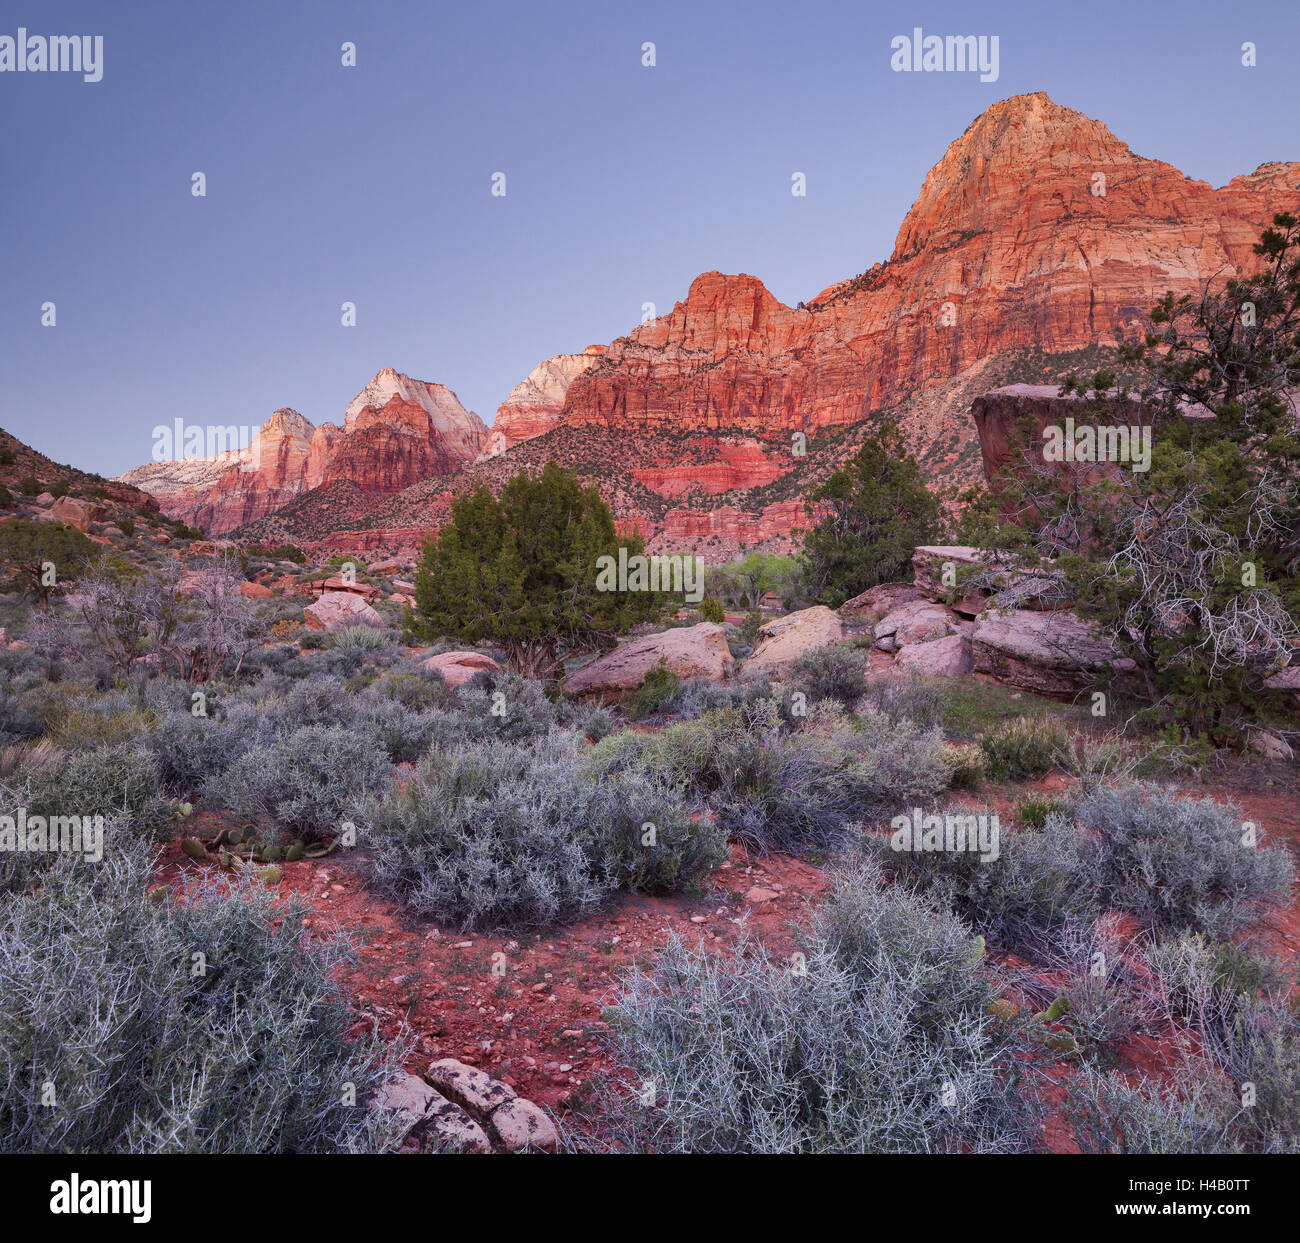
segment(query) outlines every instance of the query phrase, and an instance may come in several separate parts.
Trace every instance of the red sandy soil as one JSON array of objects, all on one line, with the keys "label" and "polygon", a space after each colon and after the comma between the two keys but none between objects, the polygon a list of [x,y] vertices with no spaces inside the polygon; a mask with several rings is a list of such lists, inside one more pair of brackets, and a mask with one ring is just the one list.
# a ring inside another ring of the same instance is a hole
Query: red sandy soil
[{"label": "red sandy soil", "polygon": [[[345,931],[356,945],[358,964],[343,978],[361,1013],[377,1016],[382,1034],[392,1037],[404,1021],[418,1035],[412,1070],[447,1056],[482,1068],[561,1118],[594,1073],[609,1069],[596,1035],[607,1027],[602,1015],[623,969],[663,946],[674,933],[686,942],[721,950],[735,939],[743,918],[752,934],[775,953],[794,946],[793,925],[803,924],[828,884],[822,869],[785,856],[751,858],[734,845],[729,860],[713,874],[711,891],[700,899],[619,895],[597,916],[544,934],[464,935],[407,918],[395,904],[369,892],[352,858],[338,854],[314,861],[280,862],[282,896],[299,895],[313,907],[305,922],[308,929]],[[171,843],[159,879],[174,884],[194,865]],[[220,823],[202,816],[195,828]]]},{"label": "red sandy soil", "polygon": [[[418,1036],[411,1068],[418,1071],[437,1058],[450,1057],[481,1067],[552,1112],[563,1125],[569,1112],[582,1106],[587,1082],[596,1074],[611,1070],[598,1037],[621,972],[635,960],[647,963],[672,935],[722,952],[734,941],[743,917],[753,935],[776,954],[791,950],[796,926],[804,926],[829,884],[824,869],[784,856],[753,857],[733,845],[729,860],[713,875],[711,891],[702,899],[619,896],[598,914],[575,925],[538,935],[466,935],[409,919],[394,904],[369,893],[352,858],[337,854],[318,861],[281,862],[283,895],[298,894],[311,906],[306,926],[323,931],[338,926],[358,947],[358,962],[343,979],[362,1015],[377,1017],[381,1033],[391,1037],[405,1021]],[[1300,803],[1294,766],[1235,761],[1210,784],[1176,784],[1183,794],[1235,803],[1277,843],[1287,844],[1300,863]],[[1028,794],[1064,794],[1070,782],[1057,776],[1013,787],[989,787],[953,800],[997,810],[1005,823],[1013,821],[1015,800]],[[1118,1069],[1128,1074],[1160,1074],[1170,1045],[1156,1036],[1137,1036],[1121,1049]],[[1299,899],[1270,923],[1265,940],[1278,954],[1294,962],[1300,954],[1300,903]],[[159,878],[173,884],[195,865],[171,843]],[[1059,1122],[1047,1128],[1051,1147],[1067,1151],[1073,1146]],[[1134,930],[1120,925],[1114,930],[1120,946]],[[196,828],[221,823],[214,817],[200,815]]]}]

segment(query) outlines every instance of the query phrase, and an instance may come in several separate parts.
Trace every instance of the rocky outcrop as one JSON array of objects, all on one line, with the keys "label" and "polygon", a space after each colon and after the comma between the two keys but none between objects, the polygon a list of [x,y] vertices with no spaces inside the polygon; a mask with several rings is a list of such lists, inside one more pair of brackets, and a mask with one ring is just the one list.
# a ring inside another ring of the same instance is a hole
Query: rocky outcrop
[{"label": "rocky outcrop", "polygon": [[512,1087],[478,1069],[448,1058],[429,1065],[426,1078],[403,1072],[383,1087],[374,1100],[373,1108],[396,1111],[407,1131],[401,1152],[448,1150],[469,1154],[531,1151],[555,1153],[559,1147],[559,1135],[552,1120],[534,1103],[518,1096]]},{"label": "rocky outcrop", "polygon": [[[953,596],[959,584],[972,570],[985,564],[987,555],[981,550],[970,546],[919,546],[914,551],[912,559],[914,585],[919,594],[926,599],[937,600]],[[964,605],[962,612],[978,613],[983,607],[985,594],[973,595],[970,600],[957,602]]]},{"label": "rocky outcrop", "polygon": [[[1300,164],[1268,163],[1218,189],[1133,152],[1102,124],[1036,93],[997,102],[980,114],[934,165],[899,230],[890,258],[794,307],[782,303],[753,275],[704,272],[672,309],[604,347],[546,360],[501,404],[492,436],[429,431],[424,418],[438,401],[385,379],[341,429],[311,434],[304,480],[360,486],[376,511],[372,520],[338,519],[333,530],[362,548],[391,548],[437,525],[448,501],[423,491],[391,509],[375,501],[487,452],[511,466],[531,440],[543,437],[558,461],[597,481],[620,521],[645,535],[653,551],[700,551],[718,561],[754,545],[789,551],[809,522],[799,492],[822,476],[788,452],[794,432],[806,436],[811,454],[824,439],[830,466],[852,451],[856,432],[889,411],[926,473],[950,485],[976,482],[981,452],[969,414],[971,396],[1030,368],[1051,378],[1056,353],[1114,346],[1141,331],[1150,307],[1166,290],[1186,294],[1257,266],[1251,246],[1277,210],[1300,210]],[[183,509],[173,497],[168,512],[222,532],[282,504],[283,491],[224,472],[206,509],[187,493]],[[711,436],[729,444],[677,453],[681,436]],[[616,457],[593,454],[599,430],[626,446]],[[142,487],[168,486],[154,471]],[[782,452],[754,451],[748,440]]]},{"label": "rocky outcrop", "polygon": [[574,379],[597,364],[605,349],[604,345],[592,345],[581,354],[561,354],[548,359],[538,365],[527,378],[515,387],[498,409],[483,451],[484,456],[497,456],[515,443],[541,435],[554,427],[559,421],[567,391]]},{"label": "rocky outcrop", "polygon": [[894,666],[897,670],[925,676],[952,678],[968,674],[974,669],[970,640],[959,632],[944,637],[903,647],[896,655]]},{"label": "rocky outcrop", "polygon": [[871,588],[843,604],[838,610],[843,621],[861,627],[873,626],[884,616],[899,606],[922,598],[920,590],[913,583],[885,583]]},{"label": "rocky outcrop", "polygon": [[1120,672],[1132,669],[1132,662],[1118,654],[1115,648],[1070,611],[992,610],[977,618],[971,640],[975,672],[986,674],[1006,684],[1047,696],[1068,696],[1096,685],[1098,675],[1107,663]]},{"label": "rocky outcrop", "polygon": [[877,648],[886,651],[896,651],[910,645],[926,643],[960,633],[959,619],[956,613],[942,604],[927,600],[915,600],[898,605],[875,624],[873,631]]},{"label": "rocky outcrop", "polygon": [[389,368],[378,373],[347,408],[342,428],[330,422],[317,427],[292,408],[278,409],[253,438],[251,446],[212,457],[148,464],[127,473],[121,478],[154,494],[167,515],[217,535],[262,518],[314,489],[333,484],[352,484],[371,496],[394,493],[426,478],[453,473],[479,456],[488,432],[476,414],[465,410],[446,386],[414,380]]},{"label": "rocky outcrop", "polygon": [[454,393],[443,385],[418,381],[387,368],[380,372],[348,406],[341,435],[334,439],[320,482],[352,481],[371,493],[394,493],[429,476],[450,474],[479,456],[488,433],[480,418],[464,409]]},{"label": "rocky outcrop", "polygon": [[1286,668],[1268,678],[1265,683],[1265,687],[1279,696],[1282,702],[1289,704],[1292,710],[1300,711],[1300,663]]},{"label": "rocky outcrop", "polygon": [[102,518],[105,512],[104,506],[67,496],[55,498],[48,509],[34,511],[31,518],[71,526],[84,533],[88,533],[92,524]]},{"label": "rocky outcrop", "polygon": [[790,455],[778,456],[767,446],[753,439],[736,442],[715,442],[711,452],[706,444],[690,462],[665,466],[633,468],[631,476],[661,497],[674,499],[693,494],[707,496],[764,486],[783,476],[792,466]]},{"label": "rocky outcrop", "polygon": [[459,1106],[445,1097],[417,1075],[403,1072],[382,1087],[374,1102],[375,1108],[397,1112],[406,1133],[400,1151],[413,1152],[448,1149],[461,1154],[486,1154],[492,1151],[491,1142],[481,1126]]},{"label": "rocky outcrop", "polygon": [[490,657],[476,652],[458,650],[435,655],[422,661],[422,667],[440,673],[445,683],[451,686],[458,686],[470,681],[480,673],[497,674],[502,672],[500,665]]},{"label": "rocky outcrop", "polygon": [[680,678],[702,677],[720,680],[730,675],[735,663],[727,645],[725,627],[719,624],[701,623],[640,637],[621,644],[613,651],[591,662],[569,675],[565,682],[565,690],[571,694],[617,694],[633,690],[641,686],[650,671],[661,664]]},{"label": "rocky outcrop", "polygon": [[[978,437],[985,478],[1004,515],[1013,522],[1036,523],[1041,519],[1043,501],[1055,495],[1089,489],[1106,480],[1118,480],[1131,471],[1149,469],[1152,440],[1157,435],[1158,420],[1134,395],[1104,394],[1062,395],[1058,386],[1017,384],[996,388],[975,398],[971,410]],[[1109,503],[1101,496],[1092,503],[1104,509]],[[1087,532],[1086,517],[1080,512],[1078,519]]]},{"label": "rocky outcrop", "polygon": [[303,609],[306,628],[312,630],[335,631],[346,627],[360,625],[383,630],[387,627],[383,619],[361,596],[348,592],[327,592]]},{"label": "rocky outcrop", "polygon": [[915,587],[924,598],[946,602],[957,613],[973,618],[987,608],[1052,610],[1068,608],[1073,602],[1073,597],[1063,575],[1049,565],[1026,568],[1004,552],[993,555],[971,546],[922,546],[915,549],[912,560]]},{"label": "rocky outcrop", "polygon": [[[1206,280],[1256,266],[1251,246],[1275,210],[1300,204],[1298,165],[1269,164],[1218,189],[1186,177],[1170,165],[1136,155],[1104,126],[1037,93],[997,102],[979,116],[932,169],[900,229],[890,261],[827,289],[800,309],[783,305],[753,276],[705,272],[671,311],[609,344],[600,361],[569,384],[560,418],[570,424],[596,423],[651,429],[817,430],[854,422],[893,403],[908,389],[929,387],[1000,351],[1024,348],[1060,351],[1115,343],[1135,329],[1163,290],[1197,292]],[[942,428],[913,426],[912,434],[934,440]]]},{"label": "rocky outcrop", "polygon": [[807,652],[843,641],[844,634],[842,621],[834,611],[824,606],[815,606],[768,621],[757,629],[754,650],[745,663],[745,673],[762,673],[782,677]]},{"label": "rocky outcrop", "polygon": [[[164,463],[130,472],[123,479],[153,489],[162,478],[170,486],[178,480],[201,479],[214,466],[221,468],[210,484],[158,493],[165,514],[215,534],[224,534],[235,527],[280,507],[316,483],[307,473],[306,469],[315,430],[310,421],[293,409],[281,408],[260,428],[247,448],[220,455],[215,459],[195,459]],[[176,479],[142,472],[160,467],[176,469]]]}]

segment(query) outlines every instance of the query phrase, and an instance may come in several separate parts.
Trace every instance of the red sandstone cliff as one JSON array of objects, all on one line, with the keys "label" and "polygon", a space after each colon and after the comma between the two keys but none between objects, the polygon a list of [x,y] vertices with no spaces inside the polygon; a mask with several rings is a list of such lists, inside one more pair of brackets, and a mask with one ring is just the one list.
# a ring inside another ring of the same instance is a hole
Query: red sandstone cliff
[{"label": "red sandstone cliff", "polygon": [[[882,410],[897,418],[928,475],[962,485],[978,477],[979,452],[968,409],[975,394],[1010,380],[1032,380],[1005,360],[1109,346],[1139,331],[1150,306],[1167,290],[1190,291],[1253,266],[1252,244],[1277,210],[1300,210],[1300,163],[1269,163],[1217,190],[1162,162],[1136,155],[1104,126],[1037,93],[1004,100],[981,113],[931,170],[886,262],[822,292],[802,309],[781,304],[754,276],[704,273],[671,312],[604,346],[544,361],[501,404],[490,440],[475,415],[454,449],[423,397],[413,397],[385,372],[353,403],[342,430],[327,424],[314,432],[298,489],[347,482],[377,496],[369,518],[350,512],[339,528],[382,547],[388,532],[428,529],[446,508],[446,487],[425,485],[478,456],[468,475],[491,481],[531,463],[529,443],[598,482],[617,515],[665,546],[708,540],[720,555],[751,544],[787,545],[803,521],[796,491],[826,474],[791,451],[791,435],[803,431],[813,456],[828,430],[861,423]],[[276,443],[265,487],[249,489],[226,472],[208,489],[214,531],[267,512],[291,484],[296,448]],[[275,528],[315,539],[328,519],[320,505]],[[855,428],[825,452],[846,457],[860,439]]]},{"label": "red sandstone cliff", "polygon": [[545,433],[558,424],[568,389],[574,379],[598,363],[606,347],[593,344],[581,354],[561,354],[543,361],[519,384],[513,389],[497,411],[485,450],[485,455],[496,455],[516,443]]},{"label": "red sandstone cliff", "polygon": [[306,492],[326,484],[350,482],[372,495],[393,494],[423,479],[454,473],[479,455],[488,431],[476,414],[465,410],[453,392],[445,386],[414,380],[389,368],[379,372],[347,408],[342,429],[331,422],[316,427],[296,410],[278,409],[258,432],[249,448],[215,457],[148,464],[121,477],[157,496],[166,513],[214,534],[223,534],[271,513]]},{"label": "red sandstone cliff", "polygon": [[566,423],[804,432],[855,421],[1007,349],[1034,347],[1053,352],[1114,343],[1135,330],[1153,302],[1168,288],[1181,293],[1253,265],[1252,245],[1275,211],[1300,207],[1300,164],[1267,164],[1217,190],[1159,161],[1135,155],[1108,128],[1037,93],[1001,101],[981,114],[932,169],[901,227],[891,260],[821,293],[801,311],[779,303],[754,276],[705,273],[668,314],[611,343],[598,364],[569,385],[560,419]]}]

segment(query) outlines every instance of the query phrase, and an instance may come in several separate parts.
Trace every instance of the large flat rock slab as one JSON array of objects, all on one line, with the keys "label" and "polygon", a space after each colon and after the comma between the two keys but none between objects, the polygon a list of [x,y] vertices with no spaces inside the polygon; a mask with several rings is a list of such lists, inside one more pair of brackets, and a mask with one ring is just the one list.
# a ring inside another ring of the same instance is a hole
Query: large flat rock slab
[{"label": "large flat rock slab", "polygon": [[851,625],[872,626],[892,610],[902,605],[922,598],[921,593],[913,583],[880,583],[841,605],[838,611],[843,621]]},{"label": "large flat rock slab", "polygon": [[455,687],[470,681],[481,672],[496,674],[502,673],[501,666],[491,657],[474,651],[456,650],[432,656],[421,662],[423,668],[439,672],[447,685]]},{"label": "large flat rock slab", "polygon": [[971,641],[974,670],[1011,686],[1050,696],[1069,695],[1093,686],[1103,666],[1111,662],[1118,671],[1133,669],[1132,661],[1120,656],[1115,646],[1070,611],[1044,612],[1032,610],[991,610],[977,617]]},{"label": "large flat rock slab", "polygon": [[760,672],[775,676],[783,675],[808,651],[842,642],[845,636],[842,620],[836,612],[825,606],[815,606],[770,621],[759,627],[753,652],[745,663],[746,672]]},{"label": "large flat rock slab", "polygon": [[385,621],[361,596],[346,592],[332,592],[321,595],[313,604],[304,607],[304,619],[307,628],[312,630],[333,631],[357,625],[380,629],[386,629]]},{"label": "large flat rock slab", "polygon": [[969,674],[974,667],[970,641],[963,634],[957,633],[945,637],[904,647],[897,654],[894,664],[896,670],[926,676],[951,678]]},{"label": "large flat rock slab", "polygon": [[877,644],[882,650],[893,651],[912,645],[942,639],[960,632],[960,619],[956,613],[942,604],[926,600],[914,600],[898,606],[878,621],[872,630]]},{"label": "large flat rock slab", "polygon": [[573,694],[618,693],[635,690],[642,685],[650,671],[661,663],[680,678],[702,677],[720,680],[730,676],[735,663],[727,644],[725,626],[707,622],[643,636],[621,644],[613,651],[585,665],[568,676],[565,682],[566,692]]}]

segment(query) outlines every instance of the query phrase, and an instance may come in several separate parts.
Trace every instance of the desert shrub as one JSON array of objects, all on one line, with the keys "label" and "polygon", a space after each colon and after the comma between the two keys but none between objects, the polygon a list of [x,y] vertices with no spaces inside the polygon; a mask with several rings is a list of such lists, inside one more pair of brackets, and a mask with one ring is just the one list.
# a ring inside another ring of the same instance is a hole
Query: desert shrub
[{"label": "desert shrub", "polygon": [[730,653],[736,660],[742,660],[751,655],[757,638],[757,631],[766,619],[758,608],[751,608],[737,625],[727,624],[727,642]]},{"label": "desert shrub", "polygon": [[1191,1066],[1184,1066],[1172,1082],[1147,1079],[1133,1085],[1116,1071],[1106,1074],[1086,1063],[1067,1079],[1063,1111],[1081,1153],[1175,1154],[1230,1153],[1242,1150],[1231,1134],[1231,1123],[1238,1105],[1226,1083],[1220,1077],[1197,1075]]},{"label": "desert shrub", "polygon": [[165,836],[172,822],[170,806],[162,793],[159,767],[151,751],[137,742],[124,742],[66,755],[32,774],[28,815],[54,816],[59,815],[103,816],[118,821],[135,834],[149,839]]},{"label": "desert shrub", "polygon": [[241,757],[224,774],[217,774],[204,790],[207,800],[241,814],[267,817],[307,841],[337,833],[363,796],[379,787],[391,771],[386,757],[371,733],[347,728],[309,725]]},{"label": "desert shrub", "polygon": [[681,686],[681,678],[662,662],[649,670],[642,684],[636,691],[629,706],[630,714],[634,719],[641,719],[662,713],[677,694]]},{"label": "desert shrub", "polygon": [[430,710],[412,711],[392,699],[372,699],[362,705],[356,717],[356,728],[367,731],[376,741],[392,763],[413,762],[422,756],[439,733],[445,714]]},{"label": "desert shrub", "polygon": [[1214,1062],[1232,1082],[1239,1085],[1252,1084],[1253,1103],[1242,1111],[1238,1133],[1248,1148],[1255,1151],[1300,1153],[1300,1022],[1294,1006],[1279,998],[1245,998],[1230,1021],[1219,1030],[1206,1033]]},{"label": "desert shrub", "polygon": [[957,851],[893,851],[888,837],[864,838],[863,849],[876,857],[886,872],[967,920],[995,946],[1041,952],[1055,933],[1068,923],[1092,922],[1101,912],[1101,867],[1096,843],[1078,832],[1072,819],[1062,815],[1049,816],[1040,831],[1028,828],[1001,834],[998,859],[985,861],[977,853]]},{"label": "desert shrub", "polygon": [[42,490],[42,484],[37,478],[31,475],[25,475],[19,481],[18,486],[21,493],[25,496],[37,496]]},{"label": "desert shrub", "polygon": [[70,687],[65,694],[48,697],[46,735],[57,745],[68,750],[92,749],[97,746],[114,744],[148,736],[156,721],[151,711],[142,708],[137,699],[124,692],[88,693]]},{"label": "desert shrub", "polygon": [[659,709],[661,713],[687,720],[692,720],[706,713],[726,708],[739,708],[765,698],[771,698],[774,694],[771,681],[760,674],[725,684],[703,677],[685,679]]},{"label": "desert shrub", "polygon": [[866,817],[911,800],[929,798],[947,785],[951,772],[940,735],[892,725],[883,717],[870,718],[855,728],[843,719],[817,709],[806,728],[786,730],[776,701],[764,700],[742,708],[712,712],[694,721],[675,724],[652,734],[625,732],[600,744],[595,759],[609,772],[635,767],[682,782],[694,797],[706,802],[725,831],[761,848],[784,851],[824,850],[840,844],[851,819]]},{"label": "desert shrub", "polygon": [[867,683],[864,658],[861,654],[843,646],[827,646],[804,653],[794,665],[791,675],[792,683],[806,693],[812,701],[829,699],[834,700],[850,709],[866,691]]},{"label": "desert shrub", "polygon": [[396,636],[391,632],[363,625],[341,627],[330,635],[330,645],[336,649],[362,652],[382,650],[392,646]]},{"label": "desert shrub", "polygon": [[[9,894],[21,891],[38,880],[58,858],[57,854],[21,849],[0,849],[0,904]],[[28,808],[30,801],[30,771],[18,773],[7,770],[0,781],[0,815],[9,817],[15,827],[15,846],[19,845],[16,834],[16,829],[22,809]],[[5,754],[6,768],[10,767],[11,756],[8,749]],[[33,770],[41,765],[32,764]]]},{"label": "desert shrub", "polygon": [[1066,1005],[1063,1020],[1079,1054],[1105,1067],[1114,1064],[1120,1043],[1136,1032],[1149,1029],[1156,1017],[1155,1008],[1146,996],[1145,982],[1117,946],[1112,930],[1102,925],[1072,925],[1062,929],[1045,956],[1045,964],[1065,983],[1059,995]]},{"label": "desert shrub", "polygon": [[1107,908],[1132,913],[1145,928],[1197,931],[1219,940],[1235,934],[1288,900],[1294,871],[1285,849],[1243,845],[1240,813],[1209,800],[1182,799],[1141,783],[1083,794],[1065,813],[1049,812],[1040,830],[1024,825],[1001,837],[999,858],[987,862],[970,852],[894,852],[887,838],[872,837],[863,846],[906,884],[951,907],[996,942],[1011,947],[1042,950],[1048,936],[1066,924],[1089,922]]},{"label": "desert shrub", "polygon": [[128,516],[123,516],[118,519],[116,524],[125,536],[129,538],[134,536],[136,527],[134,519]]},{"label": "desert shrub", "polygon": [[[305,937],[301,903],[274,904],[273,891],[254,886],[238,890],[219,877],[199,878],[186,902],[152,900],[147,892],[153,863],[146,847],[121,843],[94,866],[64,856],[43,872],[41,887],[0,899],[0,1109],[0,1151],[57,1153],[144,1152],[254,1153],[348,1151],[392,1147],[397,1128],[364,1107],[369,1095],[394,1069],[405,1050],[401,1042],[386,1055],[375,1036],[345,1039],[352,1015],[333,977],[346,947],[328,936]],[[342,1105],[348,1083],[355,1085],[357,1106]],[[53,1084],[54,1107],[40,1101],[46,1083]]]},{"label": "desert shrub", "polygon": [[614,1063],[631,1068],[637,1084],[653,1085],[654,1103],[611,1087],[607,1099],[612,1147],[675,1152],[892,1152],[1021,1151],[1035,1146],[1036,1107],[1024,1087],[1027,1055],[1021,1030],[988,1013],[998,987],[966,926],[901,890],[882,886],[873,869],[841,872],[826,908],[801,945],[802,971],[742,936],[734,954],[716,955],[671,941],[650,972],[634,968],[610,1014]]},{"label": "desert shrub", "polygon": [[298,657],[298,648],[289,644],[265,647],[254,653],[245,662],[243,672],[252,677],[262,674],[269,673],[285,675]]},{"label": "desert shrub", "polygon": [[1108,784],[1131,779],[1144,763],[1145,753],[1130,742],[1114,734],[1098,735],[1083,733],[1070,737],[1067,748],[1060,761],[1063,766],[1078,782],[1081,789],[1086,791]]},{"label": "desert shrub", "polygon": [[1198,931],[1223,941],[1261,918],[1265,912],[1288,901],[1295,872],[1286,849],[1244,844],[1244,821],[1240,811],[1208,799],[1179,798],[1156,786],[1137,783],[1099,789],[1076,800],[1073,810],[1076,820],[1098,837],[1107,905],[1135,914],[1145,926]]},{"label": "desert shrub", "polygon": [[556,702],[547,697],[542,683],[508,672],[500,675],[481,674],[456,689],[453,711],[465,731],[461,738],[481,740],[520,741],[543,736],[555,725],[567,725],[572,721],[576,708],[567,702]]},{"label": "desert shrub", "polygon": [[269,686],[262,689],[268,692],[260,695],[263,710],[276,725],[279,732],[290,732],[304,725],[350,726],[356,719],[358,706],[356,698],[345,693],[339,677],[326,672],[316,671],[310,676],[296,681],[290,690],[282,696]]},{"label": "desert shrub", "polygon": [[395,702],[408,709],[417,710],[433,707],[447,700],[452,695],[441,673],[436,670],[424,670],[418,666],[389,669],[374,687],[375,696]]},{"label": "desert shrub", "polygon": [[952,767],[951,786],[955,789],[974,789],[981,784],[985,776],[985,757],[981,748],[973,744],[949,743],[945,749]]},{"label": "desert shrub", "polygon": [[349,679],[359,674],[374,680],[394,659],[394,649],[390,647],[376,650],[353,647],[328,647],[309,657],[302,655],[285,663],[279,670],[286,676],[295,679],[316,677],[337,680]]},{"label": "desert shrub", "polygon": [[867,706],[894,722],[909,721],[919,727],[929,727],[943,724],[950,688],[941,680],[910,674],[906,676],[892,675],[869,679],[864,694]]},{"label": "desert shrub", "polygon": [[578,718],[577,725],[584,738],[591,743],[595,743],[608,736],[612,729],[614,720],[612,713],[608,709],[598,706],[592,706],[581,713]]},{"label": "desert shrub", "polygon": [[1067,810],[1065,803],[1056,798],[1027,795],[1017,799],[1014,810],[1014,819],[1017,824],[1033,829],[1040,829],[1044,826],[1049,815],[1063,812]]},{"label": "desert shrub", "polygon": [[150,744],[157,761],[163,789],[173,797],[191,799],[199,795],[205,786],[260,743],[267,741],[258,731],[267,724],[249,705],[234,703],[218,716],[196,717],[187,712],[170,713],[160,719]]},{"label": "desert shrub", "polygon": [[718,624],[725,623],[725,611],[721,603],[711,596],[706,596],[700,606],[700,616],[703,621]]},{"label": "desert shrub", "polygon": [[322,631],[304,630],[297,640],[300,647],[307,650],[319,650],[326,646],[326,636]]},{"label": "desert shrub", "polygon": [[694,823],[679,790],[666,780],[635,773],[594,776],[584,768],[581,744],[560,731],[527,743],[492,742],[434,751],[411,774],[368,801],[360,819],[370,852],[367,868],[375,886],[421,916],[470,930],[502,926],[540,927],[584,916],[620,885],[639,890],[698,889],[705,875],[725,857],[725,838],[707,822]]},{"label": "desert shrub", "polygon": [[36,738],[44,733],[46,726],[45,714],[40,705],[33,702],[30,696],[16,693],[12,684],[7,687],[0,686],[0,732],[16,739]]},{"label": "desert shrub", "polygon": [[1198,934],[1186,933],[1157,942],[1146,955],[1156,983],[1163,990],[1170,1015],[1191,1026],[1199,1036],[1201,1057],[1244,1092],[1249,1083],[1252,1101],[1236,1114],[1234,1134],[1251,1151],[1300,1152],[1300,1014],[1293,1000],[1293,980],[1269,960],[1256,958],[1238,945],[1214,941]]},{"label": "desert shrub", "polygon": [[1022,717],[993,727],[981,737],[980,744],[986,756],[986,771],[992,780],[1023,780],[1043,776],[1064,761],[1069,752],[1069,735],[1060,724],[1034,717]]},{"label": "desert shrub", "polygon": [[1263,993],[1279,995],[1291,987],[1291,976],[1275,959],[1261,956],[1245,946],[1234,942],[1208,941],[1194,933],[1181,933],[1178,939],[1195,938],[1205,946],[1208,955],[1209,975],[1213,987],[1221,996],[1235,999],[1244,994],[1253,997]]}]

